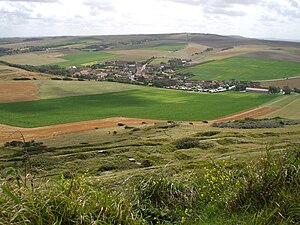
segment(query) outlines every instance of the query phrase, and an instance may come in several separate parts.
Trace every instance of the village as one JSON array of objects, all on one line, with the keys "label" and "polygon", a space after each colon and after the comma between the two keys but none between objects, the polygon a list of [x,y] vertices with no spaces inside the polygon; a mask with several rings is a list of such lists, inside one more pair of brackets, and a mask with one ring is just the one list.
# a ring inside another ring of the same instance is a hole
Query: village
[{"label": "village", "polygon": [[80,81],[88,80],[117,82],[134,84],[139,85],[152,86],[161,88],[181,90],[185,91],[204,92],[214,93],[232,90],[241,91],[268,92],[268,89],[259,88],[259,82],[230,80],[226,81],[218,81],[212,80],[208,81],[202,80],[190,80],[193,74],[189,73],[181,73],[177,71],[191,65],[192,61],[181,59],[171,59],[166,63],[162,62],[158,64],[152,64],[155,58],[153,57],[144,62],[126,61],[110,61],[86,67],[82,67],[78,68],[74,66],[67,68],[72,71],[72,78],[76,78]]}]

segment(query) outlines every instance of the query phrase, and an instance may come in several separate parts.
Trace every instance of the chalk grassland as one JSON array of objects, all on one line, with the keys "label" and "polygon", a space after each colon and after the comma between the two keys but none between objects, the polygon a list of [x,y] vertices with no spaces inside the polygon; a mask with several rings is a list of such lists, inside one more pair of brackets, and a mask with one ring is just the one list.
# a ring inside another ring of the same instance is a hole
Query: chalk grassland
[{"label": "chalk grassland", "polygon": [[41,73],[31,72],[16,68],[3,65],[0,64],[0,81],[8,80],[12,80],[14,78],[28,78],[33,79],[31,78],[42,79],[48,79],[51,77],[58,77],[54,75],[45,74]]},{"label": "chalk grassland", "polygon": [[289,119],[293,119],[300,120],[300,95],[298,94],[293,94],[295,95],[284,96],[269,102],[264,105],[268,107],[275,109],[274,111],[261,117],[262,118],[267,118],[280,117]]},{"label": "chalk grassland", "polygon": [[203,94],[148,88],[144,89],[124,91],[122,92],[101,94],[97,95],[90,95],[33,101],[29,102],[7,103],[0,104],[0,123],[17,126],[26,127],[35,127],[58,124],[88,120],[116,117],[140,118],[170,120],[195,120],[193,121],[206,120],[223,116],[257,106],[276,97],[272,95],[245,93],[237,93]]},{"label": "chalk grassland", "polygon": [[54,64],[61,66],[61,67],[74,66],[81,66],[90,64],[94,64],[103,62],[107,60],[112,60],[112,59],[117,57],[119,55],[103,52],[82,52],[78,53],[62,56],[58,58],[64,60],[64,62],[56,63]]},{"label": "chalk grassland", "polygon": [[34,82],[37,86],[39,91],[37,96],[41,99],[58,98],[70,96],[86,95],[99,94],[114,92],[118,92],[143,88],[143,86],[134,85],[118,83],[106,82],[100,82],[88,81],[84,82],[72,81],[58,81],[46,80],[40,81],[38,80]]},{"label": "chalk grassland", "polygon": [[261,85],[265,87],[274,86],[284,88],[282,87],[287,86],[291,88],[298,88],[299,90],[300,86],[300,77],[296,78],[292,78],[280,80],[274,80],[261,82]]},{"label": "chalk grassland", "polygon": [[226,59],[206,64],[196,66],[181,70],[180,73],[192,73],[196,76],[191,79],[196,80],[227,80],[231,79],[244,80],[261,80],[282,79],[282,78],[298,76],[300,75],[300,64],[296,62],[278,60],[262,59],[255,58],[235,57]]}]

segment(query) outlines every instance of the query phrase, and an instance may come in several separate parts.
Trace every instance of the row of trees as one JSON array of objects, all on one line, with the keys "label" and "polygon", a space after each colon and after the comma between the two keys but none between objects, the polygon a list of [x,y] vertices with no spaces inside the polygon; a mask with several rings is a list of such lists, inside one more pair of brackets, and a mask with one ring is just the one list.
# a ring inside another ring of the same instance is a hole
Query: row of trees
[{"label": "row of trees", "polygon": [[33,72],[37,72],[51,74],[55,75],[68,76],[72,76],[72,71],[69,70],[58,66],[59,65],[46,65],[38,66],[28,65],[24,65],[9,63],[4,61],[0,61],[0,63],[13,67],[22,69],[28,71]]},{"label": "row of trees", "polygon": [[[280,87],[273,86],[269,86],[269,93],[273,94],[280,93],[281,89]],[[282,88],[282,92],[283,91],[285,95],[290,95],[292,91],[292,89],[287,86],[285,86]]]}]

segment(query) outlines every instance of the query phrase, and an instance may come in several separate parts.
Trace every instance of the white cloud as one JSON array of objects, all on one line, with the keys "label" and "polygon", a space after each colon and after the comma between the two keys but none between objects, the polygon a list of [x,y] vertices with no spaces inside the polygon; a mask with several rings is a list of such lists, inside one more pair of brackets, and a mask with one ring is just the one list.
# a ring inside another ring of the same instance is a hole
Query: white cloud
[{"label": "white cloud", "polygon": [[[300,35],[300,28],[296,25],[300,23],[300,0],[194,0],[82,0],[31,0],[27,1],[23,0],[0,0],[0,36],[24,36],[69,35],[112,34],[141,33],[198,32],[206,33],[233,34],[254,37],[269,37],[291,39],[299,39]],[[284,33],[279,30],[284,27]]]}]

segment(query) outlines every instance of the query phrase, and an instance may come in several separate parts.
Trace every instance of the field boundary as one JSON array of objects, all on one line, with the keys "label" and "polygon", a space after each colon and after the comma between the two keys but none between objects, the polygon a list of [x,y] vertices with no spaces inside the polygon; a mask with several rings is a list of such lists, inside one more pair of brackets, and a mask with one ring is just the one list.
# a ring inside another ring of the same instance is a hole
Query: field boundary
[{"label": "field boundary", "polygon": [[102,128],[117,127],[119,123],[126,125],[137,125],[146,123],[148,124],[152,124],[156,122],[162,122],[162,120],[142,119],[136,118],[114,117],[112,118],[102,119],[77,122],[40,127],[32,128],[24,128],[0,124],[0,131],[1,129],[0,138],[0,143],[4,143],[10,141],[17,140],[21,141],[21,132],[24,137],[26,141],[41,139],[49,138],[53,137],[58,136],[87,131],[89,131]]}]

